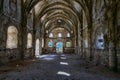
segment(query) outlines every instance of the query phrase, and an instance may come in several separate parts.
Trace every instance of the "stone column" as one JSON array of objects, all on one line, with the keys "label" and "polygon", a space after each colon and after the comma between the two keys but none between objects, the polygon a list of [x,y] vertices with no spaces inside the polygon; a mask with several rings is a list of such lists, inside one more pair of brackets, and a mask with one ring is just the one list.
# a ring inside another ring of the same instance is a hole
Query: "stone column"
[{"label": "stone column", "polygon": [[110,69],[114,70],[112,71],[117,71],[118,64],[117,61],[118,61],[117,58],[117,51],[116,49],[117,45],[116,47],[117,42],[116,44],[117,40],[117,36],[116,38],[117,32],[116,34],[117,30],[117,15],[116,17],[117,13],[117,7],[118,3],[117,5],[117,0],[114,0],[110,2],[112,3],[108,5],[108,7],[111,6],[107,13],[108,21],[109,35],[109,65]]},{"label": "stone column", "polygon": [[11,1],[7,0],[4,0],[4,1],[3,5],[4,3],[3,8],[3,13],[8,14],[10,13],[10,9],[9,6],[10,8],[9,2]]},{"label": "stone column", "polygon": [[20,22],[21,20],[21,0],[17,0],[17,18]]}]

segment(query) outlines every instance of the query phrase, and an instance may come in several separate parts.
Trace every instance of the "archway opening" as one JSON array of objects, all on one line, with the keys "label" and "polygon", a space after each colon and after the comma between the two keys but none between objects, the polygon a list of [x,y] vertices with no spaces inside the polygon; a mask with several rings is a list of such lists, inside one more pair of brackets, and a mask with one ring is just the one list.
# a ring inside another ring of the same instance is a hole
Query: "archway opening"
[{"label": "archway opening", "polygon": [[101,35],[97,35],[96,40],[96,48],[99,49],[104,49],[104,38],[103,34],[99,34]]},{"label": "archway opening", "polygon": [[7,32],[7,41],[6,48],[12,49],[17,48],[18,44],[18,31],[16,27],[14,26],[9,26]]},{"label": "archway opening", "polygon": [[56,53],[63,53],[63,42],[57,42],[56,45]]},{"label": "archway opening", "polygon": [[32,34],[30,33],[28,33],[27,39],[28,37],[27,44],[27,48],[31,48],[32,46]]},{"label": "archway opening", "polygon": [[40,55],[40,43],[39,39],[36,40],[35,53],[35,57],[39,57]]}]

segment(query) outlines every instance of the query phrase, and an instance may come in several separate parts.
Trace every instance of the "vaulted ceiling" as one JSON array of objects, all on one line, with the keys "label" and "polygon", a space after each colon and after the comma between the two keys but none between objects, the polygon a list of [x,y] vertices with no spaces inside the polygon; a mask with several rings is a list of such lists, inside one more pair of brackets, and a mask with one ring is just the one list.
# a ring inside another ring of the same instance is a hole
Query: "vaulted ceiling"
[{"label": "vaulted ceiling", "polygon": [[73,30],[75,32],[80,24],[82,20],[82,16],[81,15],[83,14],[83,10],[86,14],[86,16],[89,15],[90,2],[91,4],[92,0],[91,0],[24,0],[24,4],[26,12],[28,13],[32,10],[34,9],[35,10],[36,22],[37,20],[36,24],[41,23],[42,23],[41,29],[43,29],[51,31],[53,31],[51,30],[57,27],[61,27],[67,29],[69,31]]}]

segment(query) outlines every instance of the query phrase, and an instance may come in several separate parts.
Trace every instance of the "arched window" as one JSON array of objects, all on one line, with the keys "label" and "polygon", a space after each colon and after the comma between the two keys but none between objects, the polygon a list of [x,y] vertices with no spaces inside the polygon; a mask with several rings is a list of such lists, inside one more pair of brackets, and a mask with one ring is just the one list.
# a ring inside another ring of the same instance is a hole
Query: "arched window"
[{"label": "arched window", "polygon": [[66,47],[71,47],[71,42],[66,42]]},{"label": "arched window", "polygon": [[56,52],[58,53],[62,53],[63,51],[63,42],[57,42],[56,45]]},{"label": "arched window", "polygon": [[51,39],[48,43],[48,47],[53,47],[53,43]]},{"label": "arched window", "polygon": [[42,43],[41,44],[43,49],[44,45],[44,39],[42,37]]},{"label": "arched window", "polygon": [[62,34],[60,33],[58,33],[58,37],[62,37]]},{"label": "arched window", "polygon": [[27,42],[27,48],[31,48],[32,46],[32,34],[30,33],[28,33],[27,38],[28,39]]},{"label": "arched window", "polygon": [[17,48],[18,42],[18,31],[15,26],[9,26],[7,32],[7,41],[6,48],[11,48],[9,49]]},{"label": "arched window", "polygon": [[86,40],[88,39],[84,40],[84,47],[87,48],[88,48],[88,40]]},{"label": "arched window", "polygon": [[67,33],[67,37],[70,37],[70,33]]},{"label": "arched window", "polygon": [[100,36],[99,34],[96,38],[96,48],[100,49],[104,49],[104,35],[102,33]]},{"label": "arched window", "polygon": [[53,33],[50,33],[49,36],[51,39],[53,37]]}]

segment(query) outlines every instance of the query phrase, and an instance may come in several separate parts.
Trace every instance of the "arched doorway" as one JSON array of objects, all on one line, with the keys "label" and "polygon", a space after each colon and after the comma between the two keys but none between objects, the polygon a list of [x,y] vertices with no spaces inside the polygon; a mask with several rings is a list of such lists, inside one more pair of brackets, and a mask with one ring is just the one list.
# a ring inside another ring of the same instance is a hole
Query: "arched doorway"
[{"label": "arched doorway", "polygon": [[39,57],[40,55],[40,43],[39,39],[36,40],[35,53],[35,57]]},{"label": "arched doorway", "polygon": [[56,45],[56,53],[63,53],[63,42],[57,42]]},{"label": "arched doorway", "polygon": [[32,34],[30,33],[28,33],[27,38],[28,38],[27,41],[27,48],[32,48]]}]

